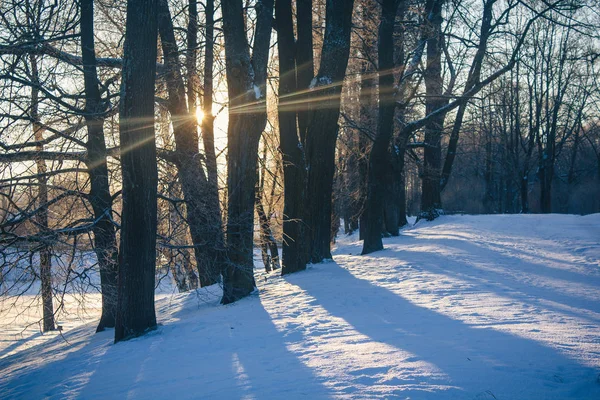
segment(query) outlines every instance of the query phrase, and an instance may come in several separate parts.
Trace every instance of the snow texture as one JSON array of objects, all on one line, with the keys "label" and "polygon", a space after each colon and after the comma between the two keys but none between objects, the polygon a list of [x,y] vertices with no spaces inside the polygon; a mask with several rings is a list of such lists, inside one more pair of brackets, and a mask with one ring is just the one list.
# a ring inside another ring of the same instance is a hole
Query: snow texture
[{"label": "snow texture", "polygon": [[253,85],[253,89],[256,101],[257,100],[261,98],[261,92],[260,88],[256,85]]},{"label": "snow texture", "polygon": [[422,222],[401,232],[401,236],[384,240],[386,250],[360,257],[361,246],[356,236],[339,239],[333,262],[309,266],[308,270],[283,278],[256,271],[259,293],[231,305],[219,306],[220,289],[215,286],[189,293],[159,296],[156,304],[161,327],[147,336],[114,345],[112,330],[93,335],[95,322],[67,323],[63,337],[26,330],[22,340],[0,331],[0,398],[91,398],[324,399],[600,399],[600,214],[580,217],[569,215],[443,216],[433,222]]},{"label": "snow texture", "polygon": [[322,76],[320,77],[314,77],[311,81],[309,85],[309,89],[313,89],[316,88],[314,87],[331,85],[332,81],[330,77],[326,76]]}]

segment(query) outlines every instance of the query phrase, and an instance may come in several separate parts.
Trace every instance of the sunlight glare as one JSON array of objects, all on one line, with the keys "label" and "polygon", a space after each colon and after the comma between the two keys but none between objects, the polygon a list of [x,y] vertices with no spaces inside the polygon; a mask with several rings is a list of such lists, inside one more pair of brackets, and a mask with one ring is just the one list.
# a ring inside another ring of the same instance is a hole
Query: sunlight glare
[{"label": "sunlight glare", "polygon": [[201,107],[197,107],[196,110],[196,117],[198,122],[201,122],[203,120],[204,116],[204,115],[203,111]]}]

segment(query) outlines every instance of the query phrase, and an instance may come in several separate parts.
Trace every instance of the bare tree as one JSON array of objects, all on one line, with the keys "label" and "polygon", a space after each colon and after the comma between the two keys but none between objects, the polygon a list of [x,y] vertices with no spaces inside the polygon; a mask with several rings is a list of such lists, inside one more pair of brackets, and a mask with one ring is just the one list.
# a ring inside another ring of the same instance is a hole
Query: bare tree
[{"label": "bare tree", "polygon": [[115,342],[141,335],[157,326],[154,303],[154,293],[156,250],[157,206],[157,174],[156,147],[154,133],[154,84],[155,80],[158,24],[158,0],[128,0],[120,113],[121,164],[123,176],[123,197],[119,275],[118,307],[115,332]]},{"label": "bare tree", "polygon": [[267,121],[266,104],[266,83],[267,65],[273,16],[273,0],[258,1],[255,9],[256,15],[256,23],[252,53],[247,39],[242,0],[234,0],[221,3],[223,18],[223,30],[225,42],[227,81],[229,100],[227,185],[227,241],[228,263],[223,273],[223,304],[231,303],[251,293],[255,286],[253,272],[253,234],[256,175],[259,139]]}]

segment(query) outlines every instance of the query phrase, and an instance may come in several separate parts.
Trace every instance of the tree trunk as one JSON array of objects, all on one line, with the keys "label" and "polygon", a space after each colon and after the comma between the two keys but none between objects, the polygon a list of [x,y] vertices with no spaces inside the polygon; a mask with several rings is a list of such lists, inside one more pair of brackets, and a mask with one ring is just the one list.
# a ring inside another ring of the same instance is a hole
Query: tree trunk
[{"label": "tree trunk", "polygon": [[[313,0],[296,0],[296,11],[297,33],[298,39],[295,46],[296,72],[297,84],[294,78],[294,85],[293,90],[297,89],[301,92],[309,89],[310,84],[314,76],[313,37]],[[309,105],[308,101],[309,93],[303,95],[297,94],[293,97],[299,100],[303,99],[308,100],[300,103],[297,108],[297,115],[299,132],[298,134],[300,143],[304,145],[306,141],[306,133],[309,121]],[[291,27],[291,19],[285,19],[289,22]],[[305,181],[303,190],[305,190],[306,183]],[[293,45],[288,39],[287,43]],[[295,49],[290,47],[289,50]]]},{"label": "tree trunk", "polygon": [[[213,74],[214,52],[214,0],[206,0],[205,7],[205,50],[203,86],[203,118],[201,122],[201,127],[204,151],[205,152],[208,183],[208,192],[210,207],[213,212],[218,213],[218,220],[221,221],[221,210],[218,189],[218,175],[217,162],[215,150],[214,131],[214,117],[212,113],[213,99]],[[222,238],[222,232],[218,235]]]},{"label": "tree trunk", "polygon": [[394,142],[389,151],[389,165],[386,177],[387,181],[386,185],[384,203],[384,218],[385,234],[393,236],[398,236],[400,227],[406,224],[405,204],[404,183],[403,173],[404,149],[399,148]]},{"label": "tree trunk", "polygon": [[115,342],[138,336],[156,328],[156,319],[154,303],[155,270],[156,256],[157,202],[157,183],[158,179],[154,127],[154,88],[157,48],[157,23],[158,7],[157,0],[128,0],[122,83],[120,118],[121,161],[123,177],[122,195],[123,199],[120,258],[118,307],[115,334]]},{"label": "tree trunk", "polygon": [[491,133],[487,132],[486,136],[485,155],[485,170],[484,174],[485,186],[485,192],[483,202],[485,213],[489,214],[495,211],[494,205],[493,182],[493,169],[492,148],[492,144]]},{"label": "tree trunk", "polygon": [[[377,113],[375,93],[375,82],[374,73],[370,63],[365,61],[361,71],[360,92],[360,122],[362,127],[371,127],[376,124],[375,117]],[[364,240],[367,222],[366,221],[367,216],[365,211],[367,196],[367,191],[368,169],[370,146],[367,137],[361,133],[359,137],[359,149],[360,157],[358,161],[359,187],[358,199],[357,202],[360,209],[359,218],[359,240]]]},{"label": "tree trunk", "polygon": [[254,290],[255,285],[253,271],[253,238],[255,191],[257,175],[256,171],[259,140],[266,123],[266,76],[270,37],[273,17],[273,0],[265,0],[258,3],[256,8],[257,16],[253,53],[251,58],[246,35],[243,6],[241,0],[222,2],[223,28],[225,43],[226,63],[229,103],[228,142],[228,162],[227,237],[228,263],[223,275],[223,285],[224,293],[221,302],[227,304],[246,296]]},{"label": "tree trunk", "polygon": [[[423,172],[422,181],[421,211],[420,217],[429,220],[435,219],[442,207],[440,190],[441,156],[441,138],[446,113],[441,113],[428,120],[425,126]],[[426,116],[445,105],[447,101],[442,97],[443,89],[441,60],[442,50],[442,4],[444,0],[427,0],[426,10],[431,10],[431,16],[428,20],[427,57],[427,63],[424,75],[426,90]]]},{"label": "tree trunk", "polygon": [[[42,304],[43,332],[46,332],[55,330],[55,324],[53,304],[52,271],[51,273],[51,253],[49,244],[43,241],[39,248],[41,292]],[[49,233],[47,203],[48,205],[47,168],[45,160],[41,158],[36,158],[36,165],[38,177],[38,202],[40,210],[36,218],[36,223],[40,232],[44,235]],[[39,89],[34,85],[31,90],[31,118],[33,122],[32,126],[34,134],[34,138],[36,142],[42,142],[44,130],[40,123],[39,106]],[[39,85],[39,78],[37,61],[34,55],[29,56],[31,66],[32,82]],[[36,149],[39,153],[43,151],[43,145],[36,145]]]},{"label": "tree trunk", "polygon": [[[169,100],[168,104],[171,115],[176,146],[175,157],[178,174],[182,186],[186,207],[186,217],[193,243],[200,283],[202,287],[208,286],[218,282],[224,257],[223,243],[219,205],[213,190],[207,182],[199,153],[199,143],[194,105],[191,111],[185,99],[185,90],[179,60],[179,54],[174,34],[172,20],[166,0],[159,0],[159,32],[163,49],[167,73],[167,84]],[[214,144],[212,148],[214,154]]]},{"label": "tree trunk", "polygon": [[349,57],[352,14],[354,0],[328,0],[326,4],[326,26],[319,72],[312,82],[309,96],[310,110],[306,136],[305,151],[308,174],[307,180],[306,199],[307,216],[305,220],[308,227],[308,252],[311,262],[316,263],[331,258],[330,245],[333,182],[335,167],[335,152],[337,137],[342,85]]},{"label": "tree trunk", "polygon": [[[389,170],[391,165],[388,151],[393,132],[393,122],[395,107],[394,90],[393,92],[394,78],[392,74],[386,72],[392,69],[394,64],[393,40],[394,24],[398,6],[398,0],[384,0],[382,4],[382,11],[378,37],[379,104],[378,123],[378,131],[369,158],[368,186],[366,208],[366,226],[362,254],[366,254],[383,249],[382,237],[381,232],[383,223],[386,188],[386,182],[394,179]],[[391,218],[397,220],[397,216],[387,215]]]},{"label": "tree trunk", "polygon": [[85,107],[85,118],[88,135],[87,145],[88,157],[86,163],[89,171],[90,181],[90,194],[89,198],[94,214],[95,224],[93,229],[94,235],[94,248],[100,272],[102,301],[102,314],[96,332],[100,332],[107,328],[114,328],[118,296],[117,283],[118,273],[118,251],[115,228],[112,222],[112,200],[108,177],[108,170],[106,162],[106,147],[103,128],[105,107],[100,94],[96,64],[94,30],[94,21],[93,0],[80,0],[81,16],[80,22],[83,71],[86,100]]},{"label": "tree trunk", "polygon": [[[300,64],[301,57],[300,34],[302,24],[307,22],[301,20],[302,11],[300,0],[298,4],[298,25],[299,37],[298,56],[294,52],[294,39],[291,0],[277,0],[275,7],[278,35],[279,67],[280,72],[278,113],[280,136],[280,147],[283,159],[284,181],[284,210],[282,256],[282,274],[287,274],[306,269],[307,260],[306,253],[306,235],[304,217],[306,178],[305,157],[296,124],[296,107],[291,107],[286,104],[286,99],[296,92],[296,74],[300,80],[302,74],[306,75],[309,66]],[[312,79],[312,44],[310,50],[310,74]],[[301,109],[298,114],[298,124],[302,120]],[[310,43],[312,43],[312,32],[310,32]],[[312,9],[309,15],[312,19]]]},{"label": "tree trunk", "polygon": [[[378,109],[377,104],[378,99],[376,88],[376,67],[372,61],[377,58],[377,33],[373,29],[369,29],[364,32],[363,44],[361,47],[361,51],[365,56],[361,63],[361,71],[359,87],[359,118],[361,127],[370,131],[376,133]],[[364,132],[360,132],[358,139],[358,150],[359,156],[357,168],[358,172],[358,187],[357,200],[359,231],[359,240],[364,240],[367,223],[366,205],[367,197],[367,185],[371,142]],[[378,1],[373,0],[369,0],[362,3],[361,17],[365,24],[374,14],[378,14],[379,10],[379,6]]]}]

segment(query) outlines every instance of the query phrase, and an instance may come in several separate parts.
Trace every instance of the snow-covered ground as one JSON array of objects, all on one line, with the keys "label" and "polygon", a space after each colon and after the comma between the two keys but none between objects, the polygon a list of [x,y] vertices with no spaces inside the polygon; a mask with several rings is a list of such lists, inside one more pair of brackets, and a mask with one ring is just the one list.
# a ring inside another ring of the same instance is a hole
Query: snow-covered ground
[{"label": "snow-covered ground", "polygon": [[600,399],[600,214],[580,217],[569,215],[446,216],[433,223],[423,222],[402,231],[401,237],[384,239],[386,250],[360,257],[361,246],[356,237],[339,239],[333,262],[310,266],[307,271],[283,278],[256,271],[259,293],[229,306],[219,306],[220,289],[215,286],[192,293],[159,296],[157,306],[160,328],[148,336],[113,345],[112,330],[94,335],[93,306],[82,323],[69,320],[62,337],[50,335],[25,336],[21,340],[12,333],[0,332],[0,398],[95,398],[318,399],[331,398],[366,399],[384,398],[437,399]]}]

